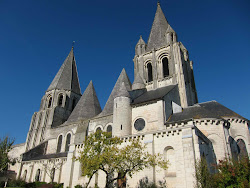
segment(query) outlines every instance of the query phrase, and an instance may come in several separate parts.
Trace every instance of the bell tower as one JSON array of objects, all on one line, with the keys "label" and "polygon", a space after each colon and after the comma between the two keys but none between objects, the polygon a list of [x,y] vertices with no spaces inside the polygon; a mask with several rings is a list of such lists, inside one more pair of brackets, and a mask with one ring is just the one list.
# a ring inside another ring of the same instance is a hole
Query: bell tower
[{"label": "bell tower", "polygon": [[46,140],[46,130],[53,128],[55,128],[60,125],[64,123],[68,118],[79,100],[81,96],[80,86],[77,71],[76,63],[74,54],[73,47],[67,57],[47,90],[41,101],[40,107],[39,111],[33,114],[29,130],[26,141],[26,151],[30,150],[45,140]]},{"label": "bell tower", "polygon": [[182,108],[192,105],[198,102],[194,79],[193,70],[193,63],[189,59],[187,50],[181,42],[178,42],[176,33],[170,25],[164,15],[159,2],[157,4],[157,8],[149,37],[146,44],[141,36],[135,48],[134,67],[134,77],[136,78],[141,77],[145,85],[147,90],[154,90],[158,88],[165,87],[171,85],[178,85],[178,87],[181,103]]}]

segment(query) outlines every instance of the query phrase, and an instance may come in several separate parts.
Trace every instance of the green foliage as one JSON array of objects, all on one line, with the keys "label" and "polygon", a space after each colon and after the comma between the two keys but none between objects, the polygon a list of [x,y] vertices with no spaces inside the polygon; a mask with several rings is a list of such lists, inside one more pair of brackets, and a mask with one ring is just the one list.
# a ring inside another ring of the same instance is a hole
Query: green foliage
[{"label": "green foliage", "polygon": [[0,183],[0,187],[4,187],[5,183],[6,182],[2,181]]},{"label": "green foliage", "polygon": [[227,159],[223,160],[220,160],[218,165],[216,165],[218,172],[214,174],[211,174],[208,170],[207,166],[206,162],[207,163],[205,159],[201,159],[200,161],[196,163],[196,171],[195,173],[197,182],[196,187],[201,188],[236,188],[234,187],[241,188],[246,188],[250,187],[250,167],[249,158],[247,157],[236,161]]},{"label": "green foliage", "polygon": [[227,187],[230,188],[238,187],[241,188],[246,188],[250,187],[250,167],[249,158],[247,157],[237,161],[227,159],[223,160],[220,160],[218,165],[217,168],[219,172],[220,173],[215,174],[214,177],[216,183],[216,187],[221,188]]},{"label": "green foliage", "polygon": [[[82,174],[84,176],[86,176],[90,179],[86,186],[87,187],[90,181],[94,174],[101,170],[106,174],[106,187],[111,187],[114,181],[118,179],[124,179],[127,175],[131,177],[135,173],[142,170],[147,167],[152,166],[158,165],[166,170],[167,166],[167,162],[163,160],[160,155],[153,155],[146,152],[146,146],[141,144],[140,139],[131,139],[128,143],[124,144],[121,138],[117,137],[111,137],[111,133],[101,132],[97,132],[89,136],[84,143],[84,147],[79,156],[76,160],[79,160],[81,164]],[[114,174],[119,174],[115,177]]]},{"label": "green foliage", "polygon": [[214,183],[212,174],[210,173],[208,168],[206,159],[203,156],[200,161],[196,161],[195,166],[196,172],[195,170],[196,186],[194,187],[199,188],[210,188],[214,187]]},{"label": "green foliage", "polygon": [[7,182],[7,187],[25,187],[26,186],[26,182],[20,179],[16,180],[11,180]]},{"label": "green foliage", "polygon": [[8,153],[11,149],[12,144],[13,146],[14,141],[15,140],[11,139],[7,136],[6,137],[2,139],[1,137],[0,140],[0,175],[7,171],[8,167],[8,164],[16,162],[13,160],[12,160],[8,157]]},{"label": "green foliage", "polygon": [[53,188],[63,188],[63,185],[65,184],[61,183],[53,183]]},{"label": "green foliage", "polygon": [[83,188],[81,185],[77,185],[73,188]]}]

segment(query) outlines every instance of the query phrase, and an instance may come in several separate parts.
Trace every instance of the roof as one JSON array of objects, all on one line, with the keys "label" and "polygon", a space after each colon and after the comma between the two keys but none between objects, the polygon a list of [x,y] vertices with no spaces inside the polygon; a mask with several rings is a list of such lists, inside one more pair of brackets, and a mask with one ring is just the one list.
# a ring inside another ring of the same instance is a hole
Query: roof
[{"label": "roof", "polygon": [[126,87],[124,82],[122,82],[121,86],[117,95],[117,97],[130,97],[129,93]]},{"label": "roof", "polygon": [[137,73],[134,80],[133,85],[132,83],[132,88],[133,90],[138,89],[142,89],[146,87],[145,84],[142,79],[138,71]]},{"label": "roof", "polygon": [[151,101],[159,99],[161,99],[166,95],[174,88],[177,86],[175,85],[169,85],[171,86],[161,87],[163,88],[158,88],[158,89],[145,92],[141,95],[136,98],[132,99],[132,104],[137,104]]},{"label": "roof", "polygon": [[167,122],[168,123],[179,121],[182,121],[190,119],[198,119],[209,118],[222,119],[227,117],[231,117],[243,119],[247,120],[246,119],[233,111],[224,106],[216,101],[210,101],[208,102],[196,104],[193,106],[188,107],[183,109],[183,112],[173,114]]},{"label": "roof", "polygon": [[60,68],[49,87],[47,90],[48,91],[55,89],[59,89],[70,90],[76,93],[81,95],[80,85],[79,82],[76,64],[73,50],[73,46],[69,54]]},{"label": "roof", "polygon": [[31,158],[24,159],[21,161],[30,161],[34,160],[49,159],[56,158],[60,158],[64,157],[63,158],[67,157],[68,152],[67,154],[67,152],[62,152],[64,153],[59,153],[49,154],[36,156]]},{"label": "roof", "polygon": [[161,8],[160,3],[158,3],[157,9],[155,15],[151,30],[147,44],[147,46],[146,51],[150,51],[156,48],[162,47],[165,43],[165,38],[164,36],[169,26],[169,25]]},{"label": "roof", "polygon": [[91,118],[97,115],[101,112],[101,109],[100,104],[95,91],[92,81],[91,80],[88,86],[71,114],[68,119],[67,122],[72,122],[77,121],[81,119],[86,119]]},{"label": "roof", "polygon": [[113,113],[113,111],[114,99],[119,96],[120,92],[120,88],[121,88],[123,81],[127,91],[130,91],[131,89],[131,83],[129,79],[125,70],[126,69],[123,69],[119,76],[115,85],[107,101],[103,110],[98,116],[103,116],[108,115]]}]

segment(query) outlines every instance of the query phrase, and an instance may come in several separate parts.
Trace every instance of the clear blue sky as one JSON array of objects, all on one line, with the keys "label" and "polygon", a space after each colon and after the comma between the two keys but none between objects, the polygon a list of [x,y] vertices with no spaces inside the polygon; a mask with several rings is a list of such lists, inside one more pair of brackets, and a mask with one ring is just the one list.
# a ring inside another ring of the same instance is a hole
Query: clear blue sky
[{"label": "clear blue sky", "polygon": [[[1,61],[0,76],[1,92],[0,123],[1,127],[0,136],[7,135],[15,138],[17,143],[25,142],[32,114],[39,109],[41,99],[71,48],[72,41],[76,41],[75,46],[75,53],[82,93],[92,79],[102,107],[102,109],[122,69],[124,67],[133,83],[133,65],[134,49],[140,35],[147,41],[156,9],[157,1],[151,0],[101,1],[45,0],[28,1],[24,0],[0,0],[0,47]],[[194,70],[199,102],[215,100],[238,113],[250,120],[250,86],[249,82],[250,62],[250,0],[211,0],[207,1],[195,0],[191,1],[185,0],[161,0],[161,6],[169,23],[177,33],[179,39],[189,51],[190,59],[194,61]]]}]

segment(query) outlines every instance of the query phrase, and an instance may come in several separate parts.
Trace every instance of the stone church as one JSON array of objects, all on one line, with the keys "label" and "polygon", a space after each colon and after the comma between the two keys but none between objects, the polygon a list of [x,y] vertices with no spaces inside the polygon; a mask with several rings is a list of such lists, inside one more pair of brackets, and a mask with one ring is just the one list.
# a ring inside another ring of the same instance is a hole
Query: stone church
[{"label": "stone church", "polygon": [[[98,130],[111,132],[113,136],[120,136],[125,142],[130,139],[138,138],[146,145],[149,152],[155,154],[160,153],[171,164],[166,171],[158,167],[146,169],[136,174],[131,178],[127,177],[127,186],[136,187],[139,181],[146,177],[153,182],[166,181],[168,187],[189,188],[194,186],[195,159],[205,156],[209,165],[226,157],[237,158],[244,155],[249,155],[250,150],[249,121],[216,101],[198,103],[193,70],[193,63],[189,58],[188,51],[182,43],[178,41],[177,34],[167,21],[158,2],[156,12],[147,44],[141,36],[135,47],[134,66],[134,80],[132,85],[124,69],[121,72],[106,103],[105,107],[101,109],[92,81],[82,94],[81,91],[74,53],[74,49],[72,48],[41,100],[40,109],[33,114],[25,143],[14,146],[10,153],[11,157],[19,157],[19,162],[9,168],[16,172],[16,178],[21,178],[28,182],[39,181],[50,181],[50,177],[55,182],[64,183],[64,187],[70,187],[87,182],[87,178],[82,176],[79,162],[71,159],[78,154],[83,147],[83,142],[88,135]],[[101,172],[91,180],[91,187],[96,184],[100,187],[105,187],[105,175]],[[47,174],[44,166],[58,163],[52,169],[52,178]]]}]

